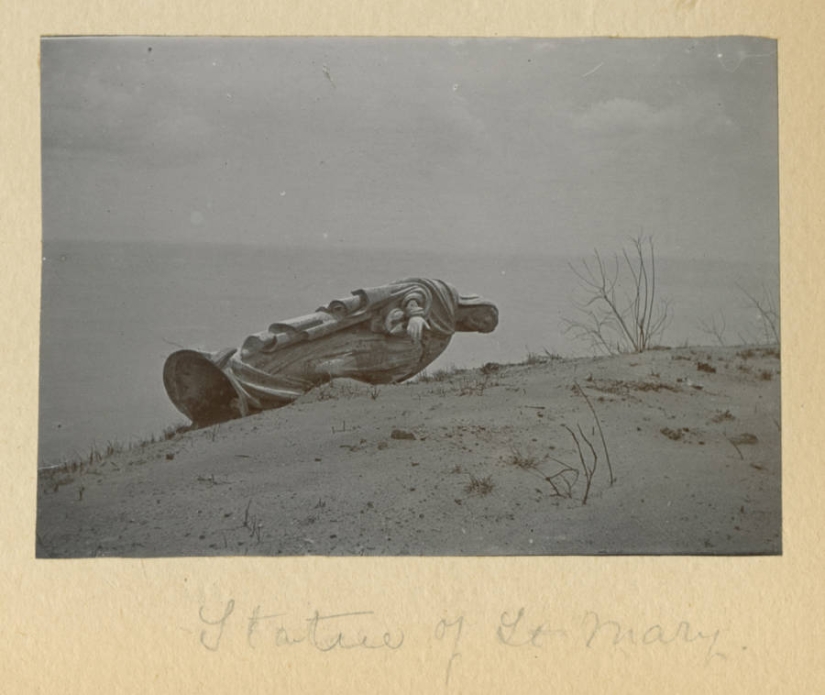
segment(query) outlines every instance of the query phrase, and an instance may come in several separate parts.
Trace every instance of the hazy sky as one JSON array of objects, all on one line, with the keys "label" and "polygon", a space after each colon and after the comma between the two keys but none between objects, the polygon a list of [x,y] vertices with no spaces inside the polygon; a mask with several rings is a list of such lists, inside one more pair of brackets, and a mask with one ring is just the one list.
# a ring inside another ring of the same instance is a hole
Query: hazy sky
[{"label": "hazy sky", "polygon": [[778,258],[777,102],[775,41],[749,38],[631,40],[439,39],[176,39],[140,38],[46,39],[42,45],[42,105],[44,238],[204,240],[324,245],[335,248],[378,244],[385,247],[586,253],[595,246],[611,246],[637,233],[653,234],[661,253],[749,260]]}]

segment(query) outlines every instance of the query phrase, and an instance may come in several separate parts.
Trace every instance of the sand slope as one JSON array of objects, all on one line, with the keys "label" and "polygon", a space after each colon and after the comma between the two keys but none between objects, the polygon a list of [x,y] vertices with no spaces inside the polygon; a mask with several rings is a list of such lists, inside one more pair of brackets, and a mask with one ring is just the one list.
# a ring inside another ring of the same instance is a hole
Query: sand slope
[{"label": "sand slope", "polygon": [[[248,555],[735,554],[781,553],[780,363],[776,349],[684,348],[605,358],[539,361],[440,375],[439,379],[373,389],[347,380],[312,392],[292,406],[119,453],[79,470],[43,472],[38,481],[37,550],[38,557]],[[574,440],[565,424],[576,433],[588,466],[594,458],[582,432],[599,457],[586,504],[582,504],[586,483]],[[611,486],[606,459],[593,415],[574,384],[587,394],[602,426],[615,480]],[[558,475],[565,464],[580,471]]]}]

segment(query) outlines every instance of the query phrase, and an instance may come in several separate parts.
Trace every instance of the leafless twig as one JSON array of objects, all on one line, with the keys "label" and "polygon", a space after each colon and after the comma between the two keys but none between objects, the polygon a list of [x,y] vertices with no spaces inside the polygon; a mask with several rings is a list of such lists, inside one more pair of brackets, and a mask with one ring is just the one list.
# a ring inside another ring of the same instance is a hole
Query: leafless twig
[{"label": "leafless twig", "polygon": [[[578,438],[573,430],[565,424],[563,426],[571,435],[574,441],[578,454],[581,465],[585,475],[586,485],[584,495],[582,501],[582,505],[586,504],[592,484],[592,480],[596,469],[597,459],[595,457],[592,467],[587,465],[581,445]],[[584,435],[580,427],[578,427],[580,434],[595,456],[595,451],[590,443]]]},{"label": "leafless twig", "polygon": [[[657,299],[655,256],[652,238],[645,239],[640,235],[631,240],[632,250],[622,249],[623,264],[615,253],[611,264],[606,262],[596,249],[590,261],[582,261],[581,268],[569,265],[586,294],[586,299],[575,306],[581,318],[565,320],[566,330],[576,338],[589,341],[595,349],[611,354],[626,352],[642,352],[652,347],[662,336],[670,320],[669,303]],[[618,293],[623,284],[627,288],[623,294]]]},{"label": "leafless twig", "polygon": [[596,412],[590,400],[584,391],[577,382],[574,382],[577,393],[583,397],[594,417],[598,430],[605,454],[611,486],[614,484],[615,480],[608,450],[600,421]]}]

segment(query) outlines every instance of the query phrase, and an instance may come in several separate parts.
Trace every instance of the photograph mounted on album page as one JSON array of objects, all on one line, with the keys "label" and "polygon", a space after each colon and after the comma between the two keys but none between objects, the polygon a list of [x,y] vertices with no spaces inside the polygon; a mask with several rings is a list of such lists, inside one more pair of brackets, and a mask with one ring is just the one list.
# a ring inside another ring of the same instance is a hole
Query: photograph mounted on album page
[{"label": "photograph mounted on album page", "polygon": [[777,41],[750,37],[613,39],[443,38],[195,38],[122,37],[44,37],[41,47],[43,237],[37,526],[37,557],[278,556],[741,555],[781,553],[781,466]]},{"label": "photograph mounted on album page", "polygon": [[822,612],[816,465],[822,448],[818,315],[822,163],[819,8],[805,0],[789,11],[774,0],[732,0],[723,10],[700,2],[524,3],[506,9],[481,2],[472,11],[426,2],[387,10],[370,0],[337,9],[287,2],[258,12],[251,3],[183,2],[156,12],[124,3],[41,0],[25,12],[0,8],[5,96],[0,114],[6,166],[0,169],[3,305],[4,467],[7,476],[0,588],[9,647],[0,665],[13,692],[238,692],[389,691],[402,682],[413,692],[730,692],[819,691],[825,675],[803,627]]}]

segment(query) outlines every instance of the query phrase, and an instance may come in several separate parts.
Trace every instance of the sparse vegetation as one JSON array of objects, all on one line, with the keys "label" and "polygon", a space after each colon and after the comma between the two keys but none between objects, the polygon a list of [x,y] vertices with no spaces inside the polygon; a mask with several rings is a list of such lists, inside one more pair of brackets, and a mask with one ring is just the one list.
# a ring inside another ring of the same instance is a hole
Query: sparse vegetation
[{"label": "sparse vegetation", "polygon": [[584,390],[580,387],[578,383],[574,383],[575,392],[584,399],[593,416],[596,423],[605,455],[609,473],[611,487],[615,481],[612,468],[609,452],[602,429],[601,423],[595,410]]},{"label": "sparse vegetation", "polygon": [[[757,342],[764,344],[780,344],[780,319],[779,304],[774,294],[763,284],[758,295],[752,294],[742,287],[738,286],[747,299],[749,308],[757,312],[759,325]],[[750,342],[744,338],[742,342]]]},{"label": "sparse vegetation", "polygon": [[[158,480],[177,482],[182,472],[198,499],[235,500],[216,514],[232,520],[218,523],[191,515],[185,519],[189,548],[216,544],[239,554],[265,549],[280,553],[303,552],[296,534],[312,530],[313,553],[343,552],[347,549],[327,540],[327,529],[351,539],[334,526],[354,498],[363,507],[364,499],[336,486],[326,514],[302,491],[290,484],[277,493],[290,525],[282,527],[259,507],[275,508],[275,494],[250,502],[249,484],[235,486],[236,474],[229,474],[235,455],[251,459],[240,477],[260,483],[269,469],[268,461],[295,469],[323,453],[325,473],[337,486],[339,470],[357,471],[355,485],[375,485],[376,479],[402,492],[398,522],[412,521],[424,536],[453,515],[464,525],[506,519],[514,521],[506,538],[515,537],[522,521],[534,525],[543,511],[566,525],[538,535],[530,552],[583,547],[572,528],[583,519],[579,507],[639,503],[631,496],[647,486],[630,457],[640,450],[645,466],[655,463],[676,481],[675,466],[695,455],[716,461],[736,475],[757,475],[766,483],[779,470],[773,466],[779,409],[774,402],[759,403],[744,396],[756,393],[766,401],[775,394],[780,372],[779,351],[775,346],[746,346],[717,349],[702,348],[605,360],[583,359],[535,369],[493,362],[473,370],[442,370],[434,384],[408,387],[381,384],[383,404],[378,410],[366,406],[377,388],[355,383],[356,400],[331,409],[310,398],[294,410],[307,412],[309,429],[299,429],[303,439],[291,456],[269,455],[265,437],[278,434],[280,417],[257,416],[242,423],[224,424],[180,437],[187,427],[169,427],[138,445],[156,442],[150,449],[106,458],[108,454],[138,446],[106,441],[73,462],[62,475],[41,476],[42,513],[66,508],[82,520],[120,479],[127,482],[139,459],[157,464]],[[146,543],[150,536],[128,518],[122,519],[124,540],[107,544],[106,552],[140,553],[132,539]],[[56,519],[40,523],[37,552],[59,554],[64,533]],[[364,506],[364,532],[390,533],[388,509],[369,513]],[[157,483],[157,513],[174,508],[178,500],[163,496]],[[250,455],[235,453],[228,447],[209,447],[210,438],[247,447]],[[92,474],[104,476],[115,463],[126,475],[112,475],[99,489]],[[400,544],[375,542],[368,552],[399,552]],[[690,389],[699,377],[708,384],[709,397],[697,397]],[[392,430],[398,425],[421,441],[406,441]],[[751,446],[745,431],[759,432],[760,446]],[[553,358],[532,353],[532,365]],[[149,507],[130,506],[152,515],[156,500]],[[462,540],[483,543],[481,532]],[[283,420],[291,426],[297,422],[288,412]],[[163,462],[164,456],[174,452],[174,463]],[[340,394],[345,380],[331,386]],[[486,398],[459,398],[462,392]],[[612,457],[621,478],[615,482]],[[739,365],[749,370],[749,376],[735,370]],[[688,497],[700,492],[688,486]],[[627,438],[616,448],[614,438]],[[726,390],[727,380],[739,389]]]},{"label": "sparse vegetation", "polygon": [[733,446],[739,456],[740,460],[744,460],[744,457],[736,442],[732,439],[731,438],[727,438],[729,443]]},{"label": "sparse vegetation", "polygon": [[674,441],[678,441],[682,439],[683,435],[683,429],[672,429],[668,427],[664,427],[660,429],[661,434]]},{"label": "sparse vegetation", "polygon": [[330,380],[329,382],[322,384],[315,389],[316,397],[318,401],[331,400],[336,398],[340,395],[336,392],[334,380]]},{"label": "sparse vegetation", "polygon": [[615,395],[629,395],[631,391],[651,392],[667,391],[676,392],[680,391],[679,387],[666,383],[658,381],[654,382],[644,381],[628,381],[611,379],[603,380],[590,379],[592,389]]},{"label": "sparse vegetation", "polygon": [[711,422],[715,423],[719,423],[731,420],[735,420],[735,415],[731,414],[730,410],[726,410],[723,412],[719,412],[711,418]]},{"label": "sparse vegetation", "polygon": [[464,489],[467,494],[473,496],[485,496],[491,493],[495,486],[492,480],[492,476],[488,475],[483,478],[477,478],[471,474],[468,474],[470,478],[470,482],[466,484]]},{"label": "sparse vegetation", "polygon": [[[775,293],[763,285],[758,294],[754,294],[737,284],[738,289],[745,296],[744,309],[755,314],[756,320],[737,334],[740,343],[746,345],[780,345],[780,316],[779,305]],[[711,321],[698,321],[700,331],[710,336],[721,346],[726,345],[726,336],[727,325],[724,315],[720,312],[712,317]]]},{"label": "sparse vegetation", "polygon": [[655,254],[652,237],[645,239],[640,235],[631,240],[631,250],[622,249],[622,260],[615,253],[612,262],[605,261],[597,249],[590,261],[582,261],[581,267],[570,266],[578,279],[584,294],[583,299],[574,301],[579,318],[565,320],[565,331],[572,334],[574,338],[589,342],[594,349],[609,354],[640,352],[651,349],[660,341],[670,321],[670,305],[657,297]]},{"label": "sparse vegetation", "polygon": [[587,463],[581,444],[575,432],[565,424],[563,426],[571,435],[574,441],[582,468],[585,474],[586,486],[582,501],[582,505],[586,505],[598,461],[598,456],[592,444],[588,439],[579,425],[577,427],[579,434],[589,449],[593,460],[591,465]]},{"label": "sparse vegetation", "polygon": [[414,378],[413,381],[419,383],[430,383],[434,382],[439,383],[449,381],[455,376],[462,374],[468,370],[465,370],[452,366],[449,368],[444,368],[437,370],[431,374],[426,371],[423,371]]},{"label": "sparse vegetation", "polygon": [[459,386],[458,392],[460,396],[474,395],[483,396],[485,390],[490,384],[490,377],[488,373],[483,379],[469,379],[463,378]]},{"label": "sparse vegetation", "polygon": [[759,440],[755,434],[745,432],[734,436],[729,438],[730,441],[738,445],[753,445],[757,444]]},{"label": "sparse vegetation", "polygon": [[250,538],[254,537],[259,544],[261,541],[261,531],[263,524],[261,520],[255,515],[249,512],[252,500],[250,499],[246,507],[242,527],[248,529],[250,533]]},{"label": "sparse vegetation", "polygon": [[[540,470],[541,460],[532,455],[524,454],[516,445],[511,445],[511,455],[504,459],[504,463],[539,476],[551,486],[551,497],[571,499],[576,485],[582,473],[586,482],[585,489],[582,498],[582,506],[587,503],[598,464],[599,456],[593,444],[579,424],[575,431],[565,423],[561,425],[572,435],[579,462],[579,468],[555,456],[547,454],[542,461],[552,461],[559,467],[554,473],[547,475]],[[594,419],[592,436],[598,431],[608,469],[610,487],[615,483],[609,452],[600,420],[590,399],[578,383],[574,383],[572,390],[584,399]],[[549,449],[554,450],[555,446],[551,445]]]},{"label": "sparse vegetation", "polygon": [[726,438],[731,445],[732,445],[739,455],[740,459],[744,460],[744,457],[740,448],[739,447],[743,445],[754,445],[758,443],[758,438],[754,435],[748,432],[733,436],[727,436]]},{"label": "sparse vegetation", "polygon": [[714,315],[710,322],[702,320],[699,321],[699,327],[702,332],[714,338],[718,345],[723,346],[726,344],[724,335],[727,327],[726,321],[723,314],[721,313]]},{"label": "sparse vegetation", "polygon": [[561,461],[557,461],[563,468],[554,474],[545,477],[545,481],[549,483],[553,491],[551,496],[571,499],[573,495],[573,489],[577,482],[579,477],[579,472],[571,466]]},{"label": "sparse vegetation", "polygon": [[511,447],[512,455],[505,460],[507,464],[514,466],[523,470],[534,469],[538,467],[538,460],[533,456],[524,455],[517,447]]},{"label": "sparse vegetation", "polygon": [[531,352],[528,347],[527,355],[521,364],[530,366],[542,364],[563,359],[559,354],[549,352],[545,347],[542,353]]},{"label": "sparse vegetation", "polygon": [[108,440],[105,446],[101,448],[95,445],[91,445],[88,456],[76,456],[59,464],[39,469],[38,474],[51,479],[55,476],[70,473],[87,473],[96,464],[103,463],[113,456],[138,449],[143,449],[148,446],[164,441],[168,441],[180,434],[191,430],[192,426],[184,424],[167,426],[160,435],[153,434],[141,440],[124,442],[119,440],[113,439]]}]

